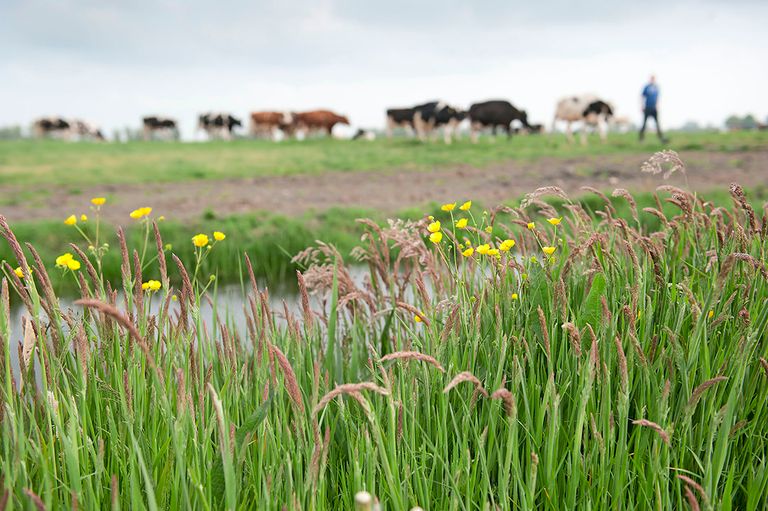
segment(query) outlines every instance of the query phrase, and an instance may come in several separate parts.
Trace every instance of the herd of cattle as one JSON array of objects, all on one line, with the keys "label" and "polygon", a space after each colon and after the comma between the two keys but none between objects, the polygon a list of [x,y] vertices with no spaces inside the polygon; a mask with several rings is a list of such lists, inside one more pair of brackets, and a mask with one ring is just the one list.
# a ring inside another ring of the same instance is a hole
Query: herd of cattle
[{"label": "herd of cattle", "polygon": [[[434,101],[406,108],[391,108],[386,111],[386,135],[392,137],[395,129],[400,128],[421,140],[427,140],[442,130],[444,141],[449,144],[457,134],[461,124],[468,119],[472,141],[476,141],[481,131],[490,129],[494,136],[499,130],[511,137],[513,133],[542,133],[542,124],[530,124],[525,110],[518,109],[507,100],[492,100],[472,104],[467,111],[443,102]],[[250,113],[250,135],[257,138],[304,138],[316,134],[331,135],[335,125],[351,125],[348,118],[328,110],[315,110],[303,112],[260,111]],[[566,136],[572,140],[572,123],[581,123],[582,142],[586,143],[587,130],[596,130],[605,140],[608,124],[616,121],[612,105],[594,95],[586,94],[563,98],[557,103],[552,130],[558,122],[564,122]],[[98,128],[82,121],[55,117],[39,119],[33,124],[33,132],[37,137],[52,136],[81,140],[104,140],[104,136]],[[199,115],[197,127],[205,132],[209,138],[230,140],[238,129],[243,127],[243,121],[230,113],[210,112]],[[142,118],[143,136],[146,140],[173,138],[179,139],[178,123],[174,119],[157,116],[150,116]],[[376,137],[373,132],[359,129],[353,139]]]}]

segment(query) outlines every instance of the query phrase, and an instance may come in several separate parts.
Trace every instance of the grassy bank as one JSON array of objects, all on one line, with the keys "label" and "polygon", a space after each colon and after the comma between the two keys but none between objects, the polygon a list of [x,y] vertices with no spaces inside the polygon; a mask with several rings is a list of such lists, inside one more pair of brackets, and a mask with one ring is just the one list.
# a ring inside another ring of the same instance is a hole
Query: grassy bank
[{"label": "grassy bank", "polygon": [[[319,239],[336,246],[347,263],[351,261],[350,251],[358,244],[365,227],[355,219],[366,218],[371,219],[380,225],[386,225],[387,216],[376,210],[335,208],[327,211],[295,217],[287,217],[263,212],[225,217],[209,215],[190,223],[160,222],[168,255],[173,254],[186,261],[193,257],[195,248],[191,242],[192,236],[198,233],[224,232],[228,238],[210,257],[201,269],[206,275],[215,274],[221,283],[240,283],[242,276],[242,266],[238,263],[243,254],[247,254],[255,264],[254,270],[257,277],[264,280],[272,289],[286,285],[294,286],[295,271],[304,267],[291,261],[293,256]],[[31,243],[45,262],[52,262],[62,253],[71,252],[70,243],[75,243],[85,252],[88,245],[74,228],[58,222],[31,222],[12,225],[19,238]],[[118,250],[110,250],[104,256],[102,269],[104,278],[116,288],[121,278],[121,262]],[[450,219],[435,202],[401,211],[393,217],[416,220],[430,214],[443,221]],[[658,206],[652,194],[638,194],[636,197],[640,223],[644,229],[657,229],[660,225],[659,219],[651,214],[643,212],[642,208]],[[126,238],[129,251],[142,253],[146,236],[145,225],[138,222],[126,223]],[[72,295],[77,291],[76,283],[61,272],[51,272],[51,280],[57,293]],[[603,199],[594,194],[586,194],[573,199],[589,213],[604,207]],[[630,205],[620,197],[610,197],[616,217],[632,220]],[[118,248],[115,225],[101,225],[101,238],[113,248]],[[707,199],[715,205],[727,207],[732,201],[726,190],[707,194]],[[750,199],[758,211],[768,199],[768,188],[752,189]],[[158,269],[157,261],[150,257],[145,257],[142,269],[146,275],[157,275]],[[0,242],[0,261],[13,262],[14,258],[10,246]],[[77,224],[93,239],[95,228],[94,218]],[[668,215],[673,215],[675,206],[665,202],[661,209]],[[563,201],[556,197],[547,197],[548,203],[558,206]],[[518,207],[521,198],[506,202],[507,206]]]},{"label": "grassy bank", "polygon": [[[673,210],[654,228],[621,219],[610,203],[593,215],[564,199],[549,223],[531,206],[527,210],[483,212],[475,204],[467,211],[443,212],[443,224],[400,223],[388,229],[369,226],[356,254],[371,267],[370,286],[357,287],[332,249],[305,252],[301,289],[327,298],[325,309],[302,299],[301,316],[276,325],[264,295],[253,285],[247,332],[235,332],[226,323],[203,325],[199,313],[211,290],[199,259],[226,247],[226,240],[185,260],[187,280],[172,262],[156,293],[167,305],[154,314],[129,269],[119,287],[126,290],[127,303],[110,304],[101,275],[84,276],[82,310],[64,317],[39,265],[22,280],[3,279],[0,298],[0,334],[2,341],[2,499],[10,508],[215,509],[352,509],[354,493],[364,490],[378,497],[385,509],[583,509],[765,509],[768,490],[768,440],[763,432],[768,415],[768,271],[765,266],[768,231],[736,190],[737,205],[722,211],[680,190],[672,190]],[[21,294],[32,321],[25,334],[9,331],[7,304],[11,294]],[[20,352],[20,377],[12,377],[11,353]],[[2,234],[20,254],[17,238],[3,225]],[[466,230],[452,227],[457,218],[468,218]],[[43,309],[51,319],[48,326],[40,320]],[[184,284],[170,289],[171,278]]]},{"label": "grassy bank", "polygon": [[[479,144],[471,144],[466,138],[454,144],[430,143],[425,144],[405,139],[367,141],[318,140],[277,142],[242,140],[230,142],[190,143],[154,143],[134,142],[122,144],[77,144],[53,141],[0,141],[0,185],[58,185],[67,187],[75,194],[79,187],[94,184],[153,183],[296,174],[312,174],[330,171],[359,171],[385,169],[423,170],[446,165],[468,165],[479,167],[506,160],[625,153],[649,153],[663,148],[653,139],[639,144],[635,133],[612,135],[606,145],[595,140],[587,147],[567,143],[563,135],[515,137],[512,141],[483,139]],[[677,150],[697,150],[732,151],[764,148],[768,143],[768,132],[741,132],[737,133],[675,133],[668,147]]]}]

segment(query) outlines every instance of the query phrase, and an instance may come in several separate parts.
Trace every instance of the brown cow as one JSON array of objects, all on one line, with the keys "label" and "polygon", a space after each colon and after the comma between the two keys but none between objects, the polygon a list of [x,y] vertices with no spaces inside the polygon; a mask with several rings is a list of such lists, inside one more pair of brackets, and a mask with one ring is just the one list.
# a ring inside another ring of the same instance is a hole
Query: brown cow
[{"label": "brown cow", "polygon": [[317,110],[313,111],[295,113],[294,123],[297,129],[306,131],[308,135],[313,131],[323,131],[331,136],[333,127],[337,124],[351,125],[348,118],[327,110]]},{"label": "brown cow", "polygon": [[292,134],[295,121],[293,113],[289,112],[265,111],[251,113],[251,134],[255,137],[272,138],[274,134],[274,129],[280,129],[287,137]]}]

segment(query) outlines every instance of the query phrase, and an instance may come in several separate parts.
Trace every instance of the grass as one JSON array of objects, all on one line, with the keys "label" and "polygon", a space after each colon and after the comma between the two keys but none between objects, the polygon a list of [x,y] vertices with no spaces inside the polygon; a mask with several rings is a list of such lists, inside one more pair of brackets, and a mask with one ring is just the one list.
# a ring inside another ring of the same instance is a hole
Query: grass
[{"label": "grass", "polygon": [[[191,237],[199,232],[210,234],[216,230],[226,232],[228,239],[207,260],[201,271],[206,275],[215,274],[220,283],[240,283],[242,279],[242,265],[236,263],[243,254],[247,254],[255,263],[254,274],[272,290],[285,288],[295,290],[295,272],[305,268],[292,260],[293,256],[319,239],[336,246],[346,263],[352,262],[351,251],[358,244],[365,227],[355,219],[368,218],[382,225],[386,225],[387,215],[373,209],[334,208],[326,211],[293,217],[260,212],[223,217],[204,215],[195,222],[183,223],[167,221],[160,223],[165,244],[170,245],[166,255],[174,254],[184,261],[192,260],[194,253]],[[50,263],[63,253],[72,251],[70,244],[74,242],[83,250],[87,250],[87,244],[80,241],[74,228],[65,226],[59,221],[16,222],[12,226],[18,237],[33,245],[43,260]],[[121,279],[121,259],[118,251],[109,251],[103,256],[101,272],[106,281],[114,284]],[[400,211],[393,218],[416,219],[431,214],[444,221],[449,219],[436,202]],[[78,289],[75,281],[59,270],[50,274],[53,287],[57,294],[64,296],[77,295]],[[126,228],[126,238],[129,251],[142,251],[145,235],[144,224]],[[603,208],[602,200],[594,195],[584,195],[575,200],[586,210],[591,212]],[[727,207],[731,202],[730,194],[721,190],[707,194],[708,200],[717,206]],[[612,206],[620,218],[632,218],[628,204],[622,198],[611,198]],[[753,206],[758,209],[768,198],[768,188],[755,188],[749,192]],[[102,235],[111,247],[118,247],[115,226],[108,225],[101,228]],[[643,193],[635,196],[639,209],[656,206],[653,194]],[[142,266],[143,274],[153,276],[158,276],[158,261],[148,257]],[[0,243],[0,261],[12,263],[15,259],[11,247]],[[650,214],[641,218],[643,228],[653,230],[660,226],[659,220]],[[79,223],[90,237],[94,234],[94,217],[88,224]],[[674,205],[666,204],[662,208],[668,216],[674,214]],[[562,205],[562,199],[548,198],[549,202],[557,206]],[[507,206],[518,207],[520,198],[506,202]]]},{"label": "grass", "polygon": [[[309,267],[299,279],[303,297],[297,315],[278,322],[255,281],[245,311],[219,311],[217,324],[203,324],[199,311],[210,300],[216,307],[216,290],[198,269],[204,254],[215,254],[228,240],[186,260],[187,281],[173,262],[154,300],[169,304],[154,311],[128,268],[119,286],[126,295],[114,304],[101,275],[84,276],[80,294],[90,297],[75,314],[61,312],[40,265],[21,282],[9,275],[3,281],[0,304],[3,374],[0,452],[8,508],[217,509],[351,509],[356,492],[375,494],[385,509],[632,509],[764,509],[768,503],[768,442],[764,426],[768,417],[768,271],[765,267],[767,230],[736,189],[735,205],[723,211],[679,189],[664,197],[676,203],[675,213],[656,216],[658,228],[644,227],[645,211],[624,221],[609,202],[592,215],[563,198],[555,214],[565,217],[558,227],[551,226],[532,208],[485,214],[476,206],[468,213],[444,213],[442,243],[425,242],[427,220],[399,223],[385,230],[370,224],[355,254],[371,268],[368,284],[355,284],[334,248],[323,245],[300,256]],[[518,244],[498,257],[459,255],[453,236],[467,236],[474,248],[512,236]],[[25,333],[9,331],[7,304],[12,294],[23,295],[32,325]],[[448,216],[469,216],[471,229],[455,233]],[[229,324],[233,314],[247,315],[248,332],[235,332]],[[6,224],[0,230],[21,259],[21,247]],[[11,353],[20,352],[21,377],[12,377]],[[557,248],[552,259],[541,254],[543,244]],[[171,276],[184,283],[171,289]],[[493,217],[492,235],[484,232]]]},{"label": "grass", "polygon": [[[348,141],[321,139],[275,143],[267,141],[242,140],[231,142],[191,143],[171,142],[167,143],[75,144],[57,141],[0,141],[0,185],[45,186],[59,185],[68,187],[74,194],[82,187],[98,183],[104,185],[116,184],[173,182],[297,174],[312,174],[330,171],[347,172],[395,168],[419,171],[447,165],[469,165],[481,167],[497,162],[513,159],[534,159],[542,156],[567,157],[602,154],[643,153],[663,148],[652,138],[644,144],[638,144],[635,133],[611,135],[607,144],[600,144],[595,140],[587,147],[568,144],[563,135],[516,137],[510,142],[502,139],[494,143],[487,136],[478,144],[471,144],[466,138],[450,146],[439,143],[424,144],[408,139],[365,141]],[[675,133],[670,148],[678,150],[738,151],[765,147],[768,137],[765,132],[738,132],[734,133]]]}]

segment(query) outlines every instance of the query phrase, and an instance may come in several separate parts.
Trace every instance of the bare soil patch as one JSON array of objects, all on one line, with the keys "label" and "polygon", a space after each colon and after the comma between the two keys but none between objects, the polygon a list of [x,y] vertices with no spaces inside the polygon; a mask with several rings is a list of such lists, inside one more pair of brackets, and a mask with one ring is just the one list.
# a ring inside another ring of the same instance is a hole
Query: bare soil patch
[{"label": "bare soil patch", "polygon": [[[14,185],[0,187],[4,205],[0,209],[12,222],[65,218],[68,214],[86,211],[90,196],[108,196],[111,202],[104,212],[108,220],[124,222],[130,210],[144,205],[152,206],[157,214],[180,220],[196,219],[209,210],[220,216],[264,210],[291,216],[338,207],[366,207],[391,212],[432,201],[475,200],[493,204],[519,196],[541,186],[556,185],[577,196],[581,187],[587,185],[609,191],[620,186],[634,192],[651,191],[664,182],[660,176],[644,175],[638,170],[648,155],[601,155],[574,158],[545,157],[532,161],[511,161],[482,168],[467,166],[451,166],[416,172],[397,169],[359,172],[331,172],[315,174],[157,184],[115,185],[84,187],[74,191],[59,187],[44,189]],[[747,188],[768,185],[768,149],[728,153],[705,151],[682,152],[681,156],[687,167],[690,187],[700,192],[727,187],[733,181]],[[9,200],[33,194],[42,194],[44,201]],[[679,174],[667,183],[685,183]]]}]

